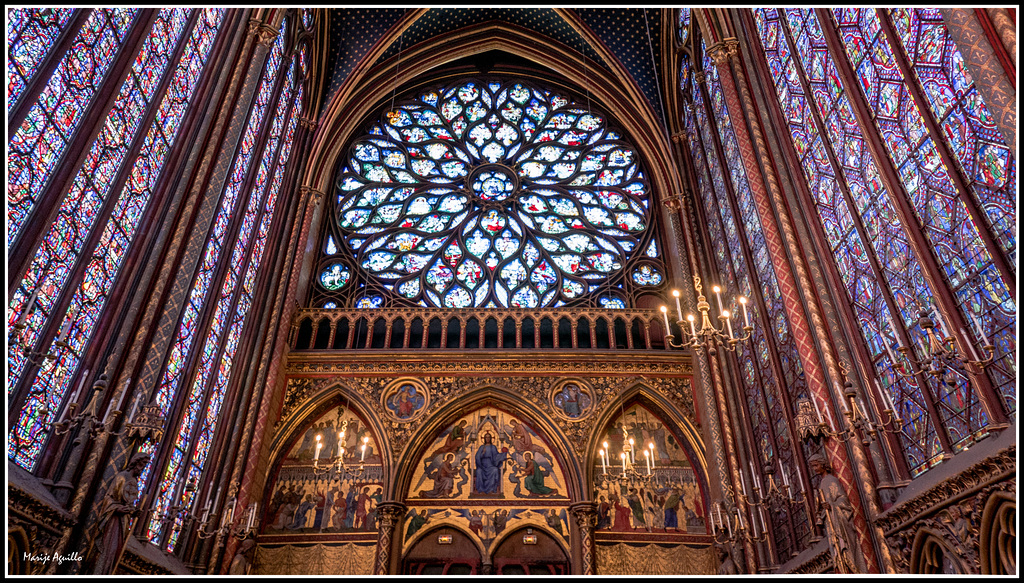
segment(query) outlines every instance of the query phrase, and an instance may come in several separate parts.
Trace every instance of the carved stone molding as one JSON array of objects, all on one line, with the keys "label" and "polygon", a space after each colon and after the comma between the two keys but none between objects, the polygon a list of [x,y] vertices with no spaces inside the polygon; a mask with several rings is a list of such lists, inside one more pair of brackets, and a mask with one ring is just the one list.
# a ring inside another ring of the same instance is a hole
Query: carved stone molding
[{"label": "carved stone molding", "polygon": [[[292,358],[285,369],[288,374],[316,373],[341,374],[381,374],[385,375],[402,374],[412,375],[433,374],[481,374],[510,372],[519,373],[563,373],[567,374],[594,373],[637,375],[656,374],[692,374],[691,366],[682,363],[629,361],[625,362],[587,362],[572,366],[556,366],[560,363],[537,361],[503,361],[499,362],[469,361],[426,362],[422,361],[402,362],[328,362],[299,360]],[[622,358],[636,358],[634,354],[623,354]]]},{"label": "carved stone molding", "polygon": [[[8,532],[20,528],[25,532],[30,544],[28,552],[36,556],[52,555],[65,531],[73,527],[76,522],[73,516],[63,510],[41,501],[26,491],[8,482]],[[47,561],[27,561],[31,574],[42,574],[51,564]]]},{"label": "carved stone molding", "polygon": [[890,509],[876,521],[887,535],[899,530],[916,517],[924,515],[946,503],[958,500],[973,490],[998,478],[1016,472],[1016,446],[1013,445],[931,488],[910,500]]},{"label": "carved stone molding", "polygon": [[1013,445],[930,488],[921,494],[891,509],[876,521],[883,530],[896,567],[903,572],[921,572],[920,558],[915,553],[920,546],[919,537],[924,536],[940,539],[953,553],[958,564],[968,573],[980,573],[980,555],[987,550],[980,548],[980,533],[983,512],[990,497],[997,492],[1016,493],[1016,446]]},{"label": "carved stone molding", "polygon": [[833,568],[833,559],[830,547],[825,546],[822,551],[815,555],[807,561],[786,573],[801,574],[815,574],[824,573]]},{"label": "carved stone molding", "polygon": [[315,207],[320,207],[324,200],[326,195],[323,191],[309,186],[300,186],[300,192],[303,197],[309,196],[310,204]]},{"label": "carved stone molding", "polygon": [[153,575],[164,575],[175,574],[165,568],[142,557],[133,552],[129,549],[125,549],[118,564],[117,574],[124,575],[124,574]]},{"label": "carved stone molding", "polygon": [[378,525],[378,541],[375,561],[374,574],[381,575],[387,574],[391,560],[392,540],[395,529],[405,512],[406,506],[399,502],[390,501],[378,504],[376,517]]}]

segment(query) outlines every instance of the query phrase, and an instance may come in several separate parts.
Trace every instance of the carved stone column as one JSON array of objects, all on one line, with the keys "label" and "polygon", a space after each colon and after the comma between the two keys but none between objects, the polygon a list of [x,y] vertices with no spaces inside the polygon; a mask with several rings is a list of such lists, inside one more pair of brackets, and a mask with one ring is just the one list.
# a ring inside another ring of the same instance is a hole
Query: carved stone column
[{"label": "carved stone column", "polygon": [[595,503],[591,501],[572,504],[569,509],[576,521],[580,533],[582,573],[584,575],[595,575],[596,561],[593,535],[598,519]]},{"label": "carved stone column", "polygon": [[399,502],[391,501],[380,503],[377,507],[377,515],[378,536],[377,547],[373,575],[387,575],[390,567],[394,532],[406,509],[405,505]]},{"label": "carved stone column", "polygon": [[[782,295],[791,329],[804,367],[808,390],[814,399],[829,409],[833,407],[824,368],[828,368],[833,378],[839,378],[835,360],[827,346],[822,348],[823,363],[816,350],[811,327],[821,330],[825,324],[813,297],[804,304],[799,292],[799,288],[810,289],[811,284],[794,238],[791,220],[782,203],[780,187],[771,167],[766,164],[763,176],[758,163],[759,158],[766,161],[770,159],[754,105],[747,89],[743,66],[738,57],[738,39],[730,38],[707,49],[715,62],[727,106],[734,121],[733,126],[741,153],[742,160]],[[873,488],[869,475],[865,476],[863,459],[851,460],[844,447],[830,439],[825,445],[829,461],[841,483],[852,493],[856,491],[854,472],[858,472],[868,494],[866,504],[873,504]],[[852,495],[850,500],[853,505],[861,550],[874,570],[879,563],[872,540],[864,503],[858,495]],[[889,562],[883,555],[881,566],[888,571]],[[749,132],[743,119],[750,123]],[[779,223],[775,217],[775,212],[779,212]],[[794,258],[792,266],[787,256]],[[733,80],[734,71],[739,81]]]}]

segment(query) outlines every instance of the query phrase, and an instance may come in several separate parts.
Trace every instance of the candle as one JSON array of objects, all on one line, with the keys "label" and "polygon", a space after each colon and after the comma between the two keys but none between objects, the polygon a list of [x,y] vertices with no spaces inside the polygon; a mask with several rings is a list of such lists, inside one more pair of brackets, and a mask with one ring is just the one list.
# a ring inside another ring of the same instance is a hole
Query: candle
[{"label": "candle", "polygon": [[628,440],[629,445],[631,446],[630,448],[630,463],[636,463],[635,456],[635,448],[633,446],[635,442],[634,443],[634,438],[630,437]]},{"label": "candle", "polygon": [[647,474],[650,475],[651,473],[651,462],[650,455],[648,451],[649,450],[644,450],[644,455],[646,460]]},{"label": "candle", "polygon": [[[139,398],[142,394],[137,394],[133,401],[132,408],[128,419],[133,420],[136,412],[138,408]],[[130,384],[130,378],[129,381]]]},{"label": "candle", "polygon": [[603,473],[607,475],[607,464],[605,456],[605,451],[603,450],[599,450],[599,454],[601,458]]},{"label": "candle", "polygon": [[691,313],[687,315],[687,320],[689,321],[691,328],[691,333],[693,337],[696,337],[696,333],[694,323],[694,317]]},{"label": "candle", "polygon": [[739,525],[741,529],[746,529],[747,527],[743,513],[739,511],[738,507],[737,510],[737,514]]},{"label": "candle", "polygon": [[621,452],[620,456],[622,463],[623,472],[627,471],[626,470],[626,456],[625,452]]},{"label": "candle", "polygon": [[669,329],[669,322],[667,314],[667,309],[663,304],[660,308],[661,312],[662,312],[666,329],[666,333],[668,333]]},{"label": "candle", "polygon": [[759,535],[758,528],[758,515],[756,512],[752,512],[752,516],[751,521],[753,535],[756,539]]},{"label": "candle", "polygon": [[747,309],[747,300],[744,296],[740,296],[739,301],[741,305],[744,317],[745,327],[750,327],[748,314]]},{"label": "candle", "polygon": [[731,325],[730,312],[727,310],[722,312],[722,314],[725,319],[730,339],[733,339],[734,337]]},{"label": "candle", "polygon": [[779,458],[778,462],[780,473],[781,478],[784,485],[788,487],[790,484],[787,477],[780,459]]},{"label": "candle", "polygon": [[741,484],[742,492],[744,496],[747,496],[747,490],[746,488],[744,479],[742,475],[742,472],[739,472],[739,475]]},{"label": "candle", "polygon": [[720,295],[720,291],[721,291],[720,287],[716,285],[717,286],[713,286],[713,291],[716,296],[716,299],[720,314],[724,311],[721,300]]},{"label": "candle", "polygon": [[864,420],[869,420],[869,418],[866,411],[867,411],[866,407],[864,406],[863,399],[858,399],[858,403],[860,410],[860,412]]},{"label": "candle", "polygon": [[319,459],[320,451],[323,445],[321,441],[321,437],[318,433],[316,436],[316,442],[315,455],[314,460],[316,461]]},{"label": "candle", "polygon": [[837,433],[831,415],[829,415],[825,418],[827,418],[830,428],[833,434]]},{"label": "candle", "polygon": [[968,346],[975,361],[979,361],[981,360],[978,355],[972,341],[971,340],[963,328],[958,329],[965,340]]},{"label": "candle", "polygon": [[733,535],[731,527],[731,521],[732,523],[731,517],[732,517],[731,513],[726,514],[730,516],[730,521],[726,522],[727,527],[730,540],[733,536]]},{"label": "candle", "polygon": [[719,528],[722,528],[723,524],[723,522],[721,510],[721,505],[720,503],[716,503],[716,507],[718,516],[718,524]]},{"label": "candle", "polygon": [[944,337],[948,337],[950,336],[946,327],[944,320],[941,315],[940,311],[935,307],[933,307],[933,313],[941,331],[942,331]]},{"label": "candle", "polygon": [[[28,319],[34,311],[37,298],[38,298],[39,292],[41,285],[39,285],[33,291],[25,305],[19,318],[16,324],[17,327],[23,327]],[[40,284],[43,282],[41,277]]]},{"label": "candle", "polygon": [[58,337],[55,342],[56,345],[60,345],[64,344],[74,320],[77,315],[77,311],[74,314],[66,318],[64,325],[61,330]]},{"label": "candle", "polygon": [[360,460],[362,463],[365,459],[366,444],[365,443],[361,445],[361,455]]},{"label": "candle", "polygon": [[974,313],[971,313],[971,317],[974,324],[983,342],[983,346],[986,346],[990,344],[986,336],[979,320]]},{"label": "candle", "polygon": [[654,450],[654,444],[649,442],[648,447],[650,449],[651,457],[651,466],[652,468],[656,467],[655,461]]},{"label": "candle", "polygon": [[810,400],[816,412],[817,420],[820,424],[822,421],[822,417],[820,411],[820,410],[813,395],[811,395]]},{"label": "candle", "polygon": [[339,458],[343,456],[343,454],[344,448],[343,450],[344,442],[344,431],[340,431],[339,434],[338,442],[339,448],[338,454]]},{"label": "candle", "polygon": [[844,414],[847,412],[846,399],[844,391],[842,387],[838,383],[835,383],[835,387],[838,393],[839,397],[839,402],[842,410]]},{"label": "candle", "polygon": [[800,470],[800,466],[798,462],[796,465],[795,463],[796,470],[798,477],[798,481],[797,483],[798,487],[798,491],[802,491],[802,474]]},{"label": "candle", "polygon": [[883,341],[884,346],[887,354],[894,367],[899,363],[895,355],[887,343]]},{"label": "candle", "polygon": [[683,319],[681,310],[680,301],[680,292],[677,290],[672,290],[672,294],[674,297],[677,310],[678,319],[681,320]]},{"label": "candle", "polygon": [[889,411],[893,411],[895,410],[891,401],[887,393],[883,388],[880,383],[876,377],[875,381],[876,387],[880,394],[882,398],[884,403]]}]

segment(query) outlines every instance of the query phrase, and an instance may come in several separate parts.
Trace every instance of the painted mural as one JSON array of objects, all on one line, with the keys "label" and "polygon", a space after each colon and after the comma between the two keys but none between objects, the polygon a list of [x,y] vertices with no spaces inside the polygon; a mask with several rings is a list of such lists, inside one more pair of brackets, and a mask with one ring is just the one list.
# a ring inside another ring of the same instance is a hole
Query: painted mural
[{"label": "painted mural", "polygon": [[[682,447],[663,421],[643,406],[638,404],[627,409],[612,422],[600,441],[602,445],[607,443],[607,456],[605,462],[598,458],[595,473],[600,478],[594,494],[598,512],[597,532],[631,532],[707,534],[704,516],[705,504],[692,467]],[[620,454],[629,439],[633,440],[635,467],[639,475],[632,477],[622,471]],[[640,454],[645,450],[649,452],[646,456]]]},{"label": "painted mural", "polygon": [[376,532],[375,518],[377,505],[383,500],[384,485],[381,458],[375,437],[363,421],[350,411],[340,408],[330,410],[308,425],[291,447],[281,463],[264,516],[262,533],[266,535]]},{"label": "painted mural", "polygon": [[410,421],[420,416],[427,408],[429,404],[429,393],[426,388],[416,383],[405,381],[393,386],[384,392],[383,403],[386,410],[396,421]]},{"label": "painted mural", "polygon": [[593,398],[589,389],[581,383],[574,381],[569,381],[554,388],[549,398],[550,404],[555,413],[571,421],[578,421],[588,416],[592,408]]},{"label": "painted mural", "polygon": [[493,407],[486,407],[466,415],[439,431],[419,461],[411,482],[405,503],[410,507],[405,523],[404,542],[407,547],[420,531],[442,523],[459,526],[479,539],[487,549],[506,528],[527,525],[537,526],[562,536],[567,542],[569,534],[568,499],[565,475],[555,460],[549,445],[527,424],[518,417]]}]

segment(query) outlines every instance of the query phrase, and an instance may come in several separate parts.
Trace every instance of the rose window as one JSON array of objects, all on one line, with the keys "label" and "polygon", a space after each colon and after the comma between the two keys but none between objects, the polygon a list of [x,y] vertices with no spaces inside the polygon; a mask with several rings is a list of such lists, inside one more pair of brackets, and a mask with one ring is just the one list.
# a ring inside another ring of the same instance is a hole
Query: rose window
[{"label": "rose window", "polygon": [[334,220],[326,229],[326,257],[320,270],[337,269],[338,255],[346,255],[359,279],[359,296],[348,305],[367,307],[389,304],[440,307],[535,307],[582,305],[626,307],[640,288],[656,286],[664,280],[650,227],[649,188],[634,148],[599,115],[558,94],[521,83],[472,80],[422,94],[397,105],[352,144],[339,178]]}]

